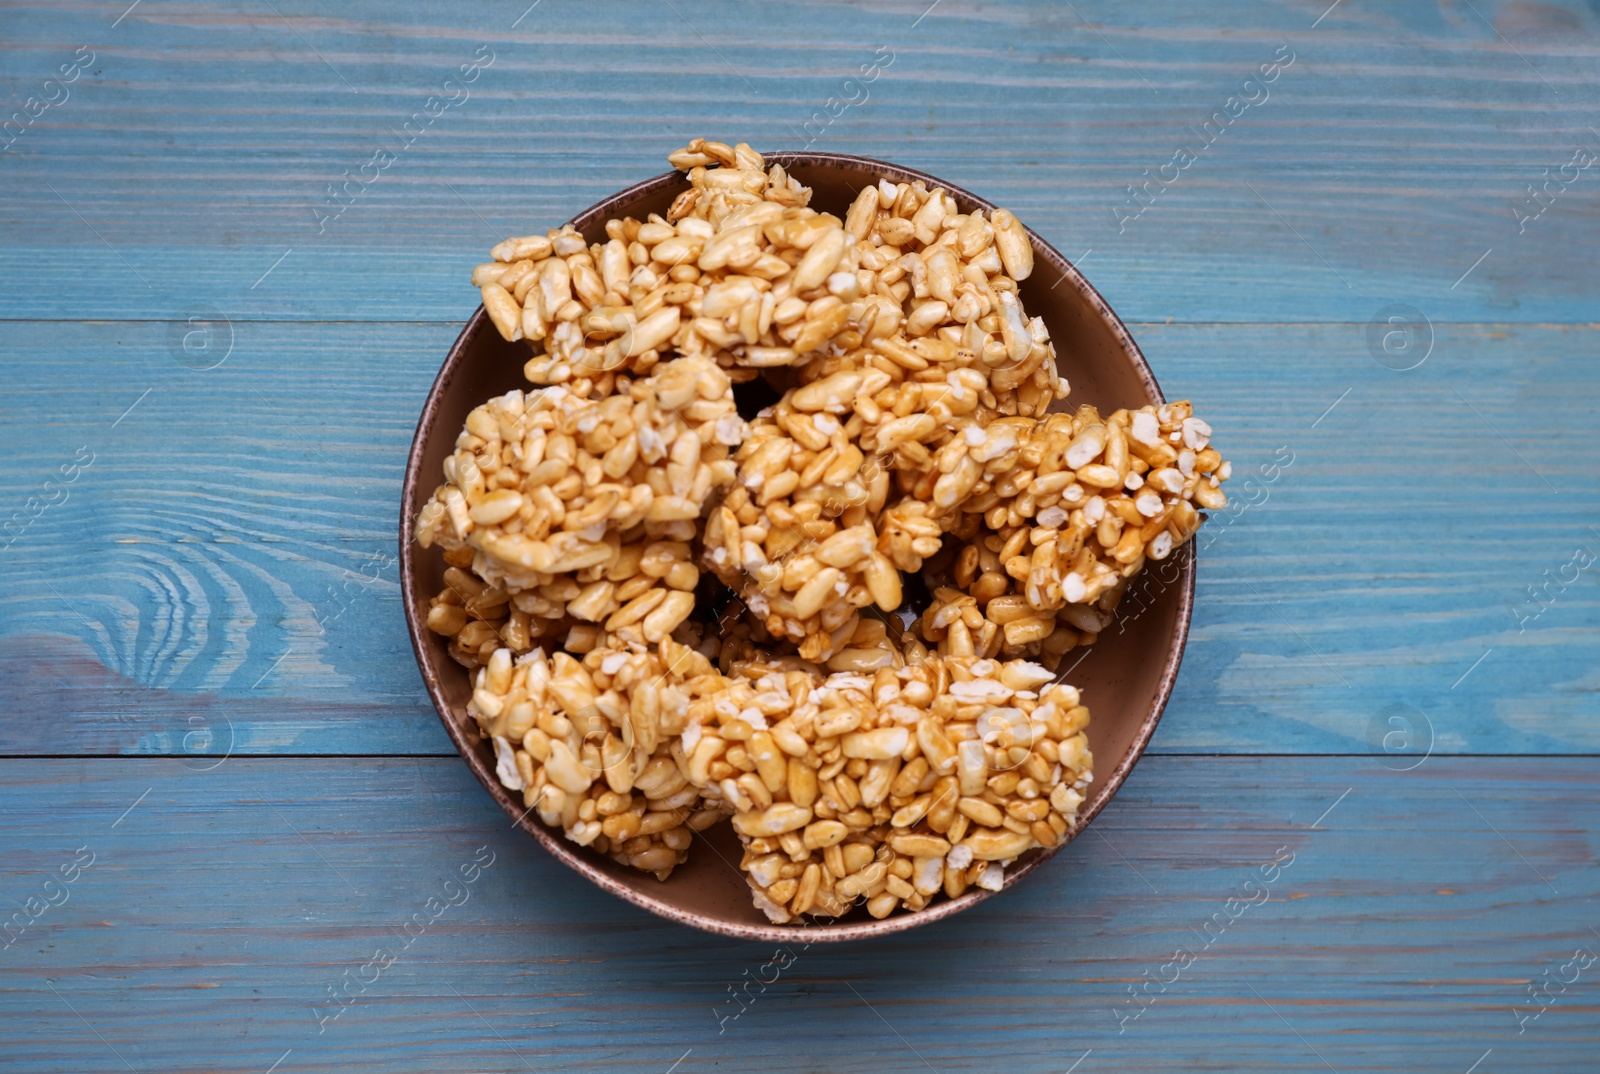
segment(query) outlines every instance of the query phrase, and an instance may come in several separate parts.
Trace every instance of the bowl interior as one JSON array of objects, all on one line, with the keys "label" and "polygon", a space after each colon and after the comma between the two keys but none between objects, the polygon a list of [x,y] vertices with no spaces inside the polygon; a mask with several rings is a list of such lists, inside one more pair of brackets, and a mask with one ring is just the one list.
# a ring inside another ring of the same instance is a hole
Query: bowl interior
[{"label": "bowl interior", "polygon": [[[720,824],[697,836],[688,861],[663,883],[563,839],[560,832],[545,828],[495,777],[492,751],[465,710],[471,691],[468,673],[449,656],[445,642],[423,624],[428,601],[443,587],[441,556],[413,546],[414,517],[442,478],[442,465],[470,411],[492,396],[527,386],[521,371],[528,355],[525,345],[503,341],[480,308],[459,337],[426,402],[407,468],[401,518],[402,582],[412,640],[426,684],[448,731],[481,782],[511,816],[562,861],[613,893],[663,916],[712,932],[779,942],[794,935],[796,926],[772,926],[753,905],[737,865],[741,852],[730,825]],[[1073,836],[1091,820],[1120,785],[1150,738],[1175,680],[1188,627],[1194,582],[1192,543],[1135,579],[1115,621],[1095,645],[1067,653],[1064,678],[1080,688],[1093,716],[1087,734],[1096,760],[1095,775]],[[1059,368],[1073,388],[1064,408],[1092,402],[1103,411],[1164,401],[1146,362],[1114,313],[1063,257],[1030,231],[1036,254],[1035,271],[1020,287],[1028,314],[1043,316],[1057,351]],[[925,174],[862,158],[822,154],[772,154],[767,157],[814,190],[811,206],[842,216],[860,188],[885,176],[895,181],[922,180],[950,191],[964,212],[993,205]],[[848,939],[898,931],[948,916],[990,896],[975,889],[955,900],[941,900],[918,914],[899,912],[879,922],[858,909],[836,922],[807,926],[807,942]],[[650,180],[598,204],[573,221],[589,241],[604,241],[603,221],[616,216],[664,213],[687,183],[673,172]],[[1034,850],[1006,871],[1008,888],[1055,851]]]}]

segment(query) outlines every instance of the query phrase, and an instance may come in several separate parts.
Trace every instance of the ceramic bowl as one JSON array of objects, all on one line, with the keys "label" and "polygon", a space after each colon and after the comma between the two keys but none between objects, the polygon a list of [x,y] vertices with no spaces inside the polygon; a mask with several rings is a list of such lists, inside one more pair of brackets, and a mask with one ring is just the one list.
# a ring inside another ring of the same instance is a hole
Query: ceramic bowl
[{"label": "ceramic bowl", "polygon": [[[405,474],[400,522],[401,579],[410,634],[425,684],[445,727],[474,774],[505,812],[561,862],[614,895],[676,922],[728,936],[783,942],[796,936],[798,925],[772,925],[752,904],[747,884],[736,868],[741,853],[731,826],[724,823],[696,836],[688,861],[664,883],[566,840],[560,831],[546,827],[497,781],[491,744],[481,738],[466,709],[471,690],[467,671],[450,658],[445,640],[425,627],[427,603],[442,587],[443,562],[438,552],[418,549],[412,536],[417,512],[442,479],[442,466],[471,408],[512,388],[527,387],[521,373],[528,354],[524,344],[503,342],[480,306],[452,347],[422,409]],[[1062,665],[1066,680],[1078,686],[1093,716],[1087,734],[1095,759],[1095,777],[1070,840],[1097,816],[1127,777],[1153,733],[1175,683],[1190,621],[1195,574],[1192,541],[1133,585],[1116,620],[1095,645],[1070,652]],[[1060,254],[1030,230],[1036,268],[1019,290],[1025,310],[1046,322],[1072,396],[1063,406],[1093,403],[1103,412],[1164,402],[1155,378],[1125,326],[1086,279]],[[934,176],[866,158],[818,153],[774,153],[765,157],[814,190],[811,206],[842,217],[859,189],[882,178],[942,187],[953,195],[963,212],[994,209],[990,203]],[[959,899],[940,899],[920,913],[900,911],[877,921],[859,907],[842,919],[804,926],[806,942],[842,941],[896,933],[947,918],[998,894],[972,888]],[[688,183],[676,172],[646,180],[587,209],[572,221],[590,242],[605,241],[603,226],[608,218],[662,213]],[[1030,852],[1006,870],[1004,890],[1020,883],[1063,846]]]}]

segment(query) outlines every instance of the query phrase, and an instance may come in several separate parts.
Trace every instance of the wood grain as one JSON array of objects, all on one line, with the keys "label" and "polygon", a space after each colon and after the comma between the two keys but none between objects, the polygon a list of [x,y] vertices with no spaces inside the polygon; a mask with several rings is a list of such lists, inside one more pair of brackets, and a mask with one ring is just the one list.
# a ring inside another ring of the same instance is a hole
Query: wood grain
[{"label": "wood grain", "polygon": [[[216,753],[229,740],[240,753],[447,753],[405,642],[393,562],[398,484],[414,418],[454,330],[447,325],[237,324],[232,355],[214,370],[186,369],[170,354],[167,324],[17,322],[0,348],[23,391],[0,404],[6,447],[0,501],[15,511],[82,445],[95,459],[0,556],[0,658],[21,683],[21,716],[0,723],[0,752],[183,752]],[[1193,397],[1235,465],[1234,504],[1202,530],[1199,605],[1179,691],[1154,743],[1159,751],[1364,752],[1382,740],[1390,707],[1422,715],[1443,753],[1596,752],[1590,668],[1600,656],[1594,569],[1567,568],[1575,549],[1600,550],[1592,460],[1583,447],[1599,382],[1593,327],[1438,324],[1433,355],[1417,369],[1398,373],[1373,361],[1360,326],[1161,325],[1134,326],[1170,397]],[[98,386],[90,397],[58,373],[65,353],[94,362]]]},{"label": "wood grain", "polygon": [[[643,2],[591,7],[549,0],[509,27],[528,5],[516,0],[469,12],[432,0],[398,13],[369,0],[328,11],[309,4],[241,9],[145,2],[116,26],[58,6],[24,2],[6,9],[19,44],[0,60],[0,73],[21,100],[84,44],[98,61],[0,157],[5,180],[8,317],[183,317],[211,305],[234,317],[461,320],[472,306],[462,275],[498,237],[552,225],[663,166],[664,154],[698,133],[746,138],[762,149],[800,148],[829,96],[860,99],[816,136],[818,148],[892,156],[1013,207],[1085,268],[1123,315],[1137,320],[1358,321],[1399,300],[1442,320],[1587,321],[1600,241],[1600,180],[1586,170],[1524,234],[1511,210],[1581,145],[1594,146],[1599,15],[1583,3],[1342,4],[1312,30],[1323,0],[1256,0],[1231,7],[1224,26],[1161,6],[1132,16],[1107,3],[986,5],[948,0],[917,22],[926,4],[700,4],[694,12]],[[1168,162],[1283,44],[1295,60],[1133,224],[1117,223],[1130,187]],[[483,44],[495,60],[324,228],[314,213],[336,211],[326,191],[385,147]],[[882,44],[895,59],[870,86],[841,88]],[[295,251],[264,282],[252,286],[287,249]],[[1486,250],[1495,251],[1460,286],[1453,286]]]},{"label": "wood grain", "polygon": [[[279,1070],[606,1070],[727,1069],[871,1071],[924,1069],[1063,1071],[1092,1048],[1080,1071],[1285,1070],[1399,1068],[1396,1056],[1429,1056],[1431,1069],[1460,1071],[1493,1047],[1495,1070],[1578,1071],[1599,1039],[1591,968],[1519,1036],[1515,1014],[1530,981],[1570,960],[1574,948],[1595,949],[1596,837],[1573,823],[1596,809],[1592,760],[1432,759],[1411,773],[1393,773],[1366,759],[1147,758],[1089,833],[1013,893],[917,934],[837,948],[792,944],[793,962],[780,972],[770,947],[690,932],[599,894],[515,832],[453,759],[237,759],[204,774],[161,760],[0,761],[0,808],[9,838],[7,905],[18,904],[82,845],[95,855],[69,893],[1,954],[0,1003],[9,1062],[28,1069],[119,1070],[183,1071],[262,1071],[292,1048]],[[382,947],[398,959],[324,1027],[313,1010]],[[1138,1018],[1128,987],[1164,977],[1179,947],[1196,959]],[[407,945],[401,926],[435,897],[457,899]],[[443,887],[481,846],[494,859],[473,884]],[[1261,884],[1259,866],[1283,858],[1275,883]],[[770,981],[734,1002],[749,972]]]}]

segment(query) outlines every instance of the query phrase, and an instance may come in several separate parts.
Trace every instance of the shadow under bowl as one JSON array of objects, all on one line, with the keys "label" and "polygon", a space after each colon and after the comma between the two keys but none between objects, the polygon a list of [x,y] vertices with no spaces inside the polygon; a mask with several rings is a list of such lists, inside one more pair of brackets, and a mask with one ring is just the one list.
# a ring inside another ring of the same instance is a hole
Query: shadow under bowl
[{"label": "shadow under bowl", "polygon": [[[735,867],[742,852],[728,823],[698,834],[688,860],[664,883],[566,840],[561,832],[545,826],[496,779],[493,751],[467,712],[469,673],[449,656],[446,640],[426,628],[427,603],[443,588],[443,560],[414,545],[415,517],[442,478],[442,467],[470,410],[492,397],[527,385],[521,372],[529,353],[524,344],[503,341],[480,306],[452,347],[423,407],[405,472],[400,521],[401,581],[410,636],[425,684],[447,731],[480,782],[506,813],[560,861],[614,895],[673,921],[730,937],[785,942],[803,928],[807,942],[843,941],[892,934],[949,917],[994,895],[974,888],[955,900],[941,898],[920,913],[898,912],[878,921],[858,907],[837,922],[773,925],[752,904],[747,883]],[[1093,715],[1087,734],[1097,765],[1078,824],[1060,846],[1082,832],[1116,792],[1147,745],[1174,686],[1190,622],[1195,574],[1192,542],[1135,578],[1114,622],[1094,645],[1067,653],[1062,675],[1079,688]],[[1019,288],[1023,307],[1047,324],[1062,374],[1072,386],[1070,404],[1092,403],[1104,412],[1165,402],[1152,373],[1126,328],[1091,285],[1067,260],[1030,230],[1035,253],[1035,271]],[[811,206],[842,218],[859,189],[880,179],[942,187],[954,196],[962,212],[994,209],[989,202],[932,176],[867,158],[821,153],[772,153],[765,158],[814,190]],[[605,241],[604,222],[615,217],[663,214],[688,181],[676,172],[646,180],[589,208],[572,221],[589,242]],[[1004,888],[1010,889],[1061,848],[1031,850],[1007,870]]]}]

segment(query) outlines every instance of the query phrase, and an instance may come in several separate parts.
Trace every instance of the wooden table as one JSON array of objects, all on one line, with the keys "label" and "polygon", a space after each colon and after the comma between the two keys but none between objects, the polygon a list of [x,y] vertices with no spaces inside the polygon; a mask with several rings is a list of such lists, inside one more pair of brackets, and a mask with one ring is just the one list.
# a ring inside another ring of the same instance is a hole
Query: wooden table
[{"label": "wooden table", "polygon": [[[0,910],[0,1066],[17,1071],[1079,1071],[1589,1071],[1600,1039],[1597,592],[1600,509],[1595,483],[1600,13],[1580,2],[1250,0],[1221,9],[1166,3],[706,4],[424,3],[400,12],[371,1],[20,3],[0,7],[3,135],[0,637]],[[1198,608],[1179,687],[1149,754],[1099,821],[1021,888],[944,924],[879,942],[775,951],[671,926],[598,892],[511,829],[451,749],[423,692],[403,630],[394,544],[401,464],[426,387],[476,298],[466,275],[495,240],[556,224],[605,194],[663,169],[666,152],[696,135],[891,157],[1007,204],[1079,264],[1134,330],[1170,398],[1192,397],[1234,462],[1233,506],[1203,532]],[[466,902],[438,903],[445,877],[478,860]],[[1276,859],[1275,883],[1245,887]]]}]

